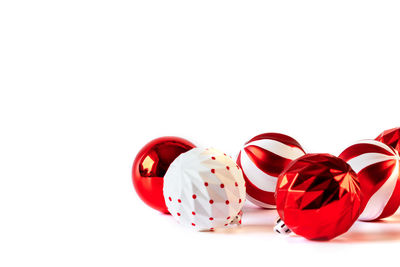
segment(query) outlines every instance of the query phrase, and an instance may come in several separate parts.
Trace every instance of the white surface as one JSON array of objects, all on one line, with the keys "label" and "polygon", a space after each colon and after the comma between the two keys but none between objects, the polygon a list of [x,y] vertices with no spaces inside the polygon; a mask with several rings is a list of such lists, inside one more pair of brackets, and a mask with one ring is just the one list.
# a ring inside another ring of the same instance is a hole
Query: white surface
[{"label": "white surface", "polygon": [[[211,148],[206,149],[197,147],[190,150],[176,158],[169,167],[164,177],[163,193],[168,210],[180,225],[188,227],[196,230],[205,230],[228,227],[232,222],[236,225],[240,220],[240,216],[245,200],[246,194],[245,181],[241,170],[231,158],[218,150]],[[214,169],[214,173],[210,172]]]},{"label": "white surface", "polygon": [[275,131],[285,133],[297,139],[307,151],[338,153],[356,140],[376,137],[383,129],[399,126],[400,66],[400,4],[396,1],[195,1],[21,1],[0,2],[0,266],[146,266],[278,266],[337,266],[341,264],[364,266],[399,262],[400,214],[385,223],[357,223],[350,233],[330,243],[308,242],[298,237],[282,237],[271,232],[275,213],[248,207],[241,229],[210,234],[191,232],[179,227],[172,218],[147,208],[134,193],[129,171],[135,154],[150,139],[164,135],[178,135],[234,155],[249,138],[262,132]]}]

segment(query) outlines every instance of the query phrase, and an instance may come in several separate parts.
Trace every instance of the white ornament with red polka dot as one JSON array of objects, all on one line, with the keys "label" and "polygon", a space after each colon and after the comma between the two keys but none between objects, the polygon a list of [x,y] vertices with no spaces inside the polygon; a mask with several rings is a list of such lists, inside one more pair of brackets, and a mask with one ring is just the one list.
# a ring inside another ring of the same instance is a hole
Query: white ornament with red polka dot
[{"label": "white ornament with red polka dot", "polygon": [[169,211],[179,223],[197,230],[212,230],[218,227],[225,227],[232,223],[240,223],[241,210],[244,204],[246,194],[244,177],[241,170],[233,160],[225,154],[213,149],[208,149],[194,148],[189,151],[182,154],[173,161],[164,177],[164,186],[163,190],[165,201]]}]

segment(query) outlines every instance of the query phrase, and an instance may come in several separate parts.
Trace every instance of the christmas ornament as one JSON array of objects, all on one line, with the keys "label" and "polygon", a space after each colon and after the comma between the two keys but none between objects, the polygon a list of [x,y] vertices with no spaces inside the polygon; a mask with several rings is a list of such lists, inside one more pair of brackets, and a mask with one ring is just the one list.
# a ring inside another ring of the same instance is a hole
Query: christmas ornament
[{"label": "christmas ornament", "polygon": [[[199,230],[213,230],[214,228],[226,226],[233,222],[236,216],[240,217],[241,210],[245,200],[245,183],[241,170],[229,156],[214,149],[205,149],[195,148],[180,155],[170,166],[164,178],[164,198],[169,211],[174,217],[179,222],[183,225]],[[240,218],[237,219],[240,224]]]},{"label": "christmas ornament", "polygon": [[153,140],[144,146],[137,155],[134,161],[132,169],[132,178],[134,186],[140,198],[149,206],[161,212],[167,213],[168,212],[162,192],[163,188],[163,177],[171,163],[182,153],[188,151],[194,147],[195,147],[192,143],[184,139],[177,137],[162,137]]},{"label": "christmas ornament", "polygon": [[346,161],[354,170],[357,174],[359,179],[362,193],[362,208],[364,208],[359,220],[369,221],[384,218],[390,216],[396,211],[400,204],[400,188],[399,165],[399,158],[398,154],[395,150],[381,142],[373,140],[364,140],[356,143],[344,150],[339,157]]},{"label": "christmas ornament", "polygon": [[[358,218],[360,211],[360,192],[359,183],[356,174],[347,163],[340,159],[328,154],[307,154],[292,162],[279,177],[277,184],[276,200],[278,212],[281,220],[278,220],[278,225],[286,230],[283,232],[288,232],[291,230],[295,233],[311,240],[329,240],[346,232]],[[279,229],[275,228],[279,233]]]},{"label": "christmas ornament", "polygon": [[375,140],[379,141],[386,144],[390,146],[396,150],[400,153],[400,127],[396,128],[395,128],[388,130],[387,130],[381,133]]},{"label": "christmas ornament", "polygon": [[275,192],[277,179],[280,174],[291,161],[306,154],[298,142],[289,136],[277,133],[264,133],[253,138],[246,143],[240,152],[237,159],[238,165],[242,168],[247,188],[247,197],[250,201],[259,206],[265,208],[275,208]]}]

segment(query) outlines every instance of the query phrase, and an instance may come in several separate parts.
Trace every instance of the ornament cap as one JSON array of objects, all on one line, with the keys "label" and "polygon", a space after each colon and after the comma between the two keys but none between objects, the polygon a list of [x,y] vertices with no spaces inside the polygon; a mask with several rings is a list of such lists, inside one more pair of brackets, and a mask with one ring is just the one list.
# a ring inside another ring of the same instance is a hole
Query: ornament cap
[{"label": "ornament cap", "polygon": [[276,222],[276,224],[274,228],[274,231],[280,234],[287,235],[288,235],[292,232],[283,221],[281,218],[278,218]]}]

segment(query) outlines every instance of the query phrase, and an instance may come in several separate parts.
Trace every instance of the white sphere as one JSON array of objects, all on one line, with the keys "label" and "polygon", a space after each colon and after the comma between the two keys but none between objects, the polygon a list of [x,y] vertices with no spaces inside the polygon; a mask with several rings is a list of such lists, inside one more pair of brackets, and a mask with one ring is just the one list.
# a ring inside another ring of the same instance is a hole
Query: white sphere
[{"label": "white sphere", "polygon": [[163,191],[166,204],[169,211],[176,220],[183,225],[198,230],[213,230],[214,228],[228,226],[240,213],[245,201],[246,192],[245,187],[245,183],[242,172],[238,165],[229,157],[225,154],[213,149],[208,149],[194,148],[189,151],[178,156],[169,167],[164,177],[164,184]]}]

